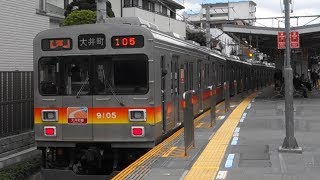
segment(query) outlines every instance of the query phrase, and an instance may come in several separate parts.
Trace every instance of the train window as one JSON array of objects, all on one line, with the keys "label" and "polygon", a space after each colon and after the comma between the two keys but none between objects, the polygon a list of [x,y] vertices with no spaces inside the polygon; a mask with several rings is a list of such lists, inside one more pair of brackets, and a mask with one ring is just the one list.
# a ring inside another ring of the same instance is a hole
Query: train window
[{"label": "train window", "polygon": [[193,90],[193,76],[194,78],[193,69],[193,63],[191,62],[190,61],[188,69],[189,71],[188,75],[190,76],[188,78],[189,82],[188,83],[189,85],[187,90]]},{"label": "train window", "polygon": [[209,64],[206,64],[205,67],[205,87],[208,87],[210,82],[209,69]]},{"label": "train window", "polygon": [[78,56],[74,57],[65,57],[61,63],[63,63],[64,75],[63,80],[62,78],[64,84],[63,86],[64,88],[65,86],[63,95],[85,95],[89,94],[90,90],[89,73],[89,60],[87,56]]},{"label": "train window", "polygon": [[[189,84],[189,70],[188,63],[185,63],[184,68],[184,80],[183,78],[184,82],[184,91],[187,91],[188,90],[190,85]],[[183,67],[184,66],[180,67],[183,68]]]},{"label": "train window", "polygon": [[59,66],[58,59],[54,57],[49,57],[51,58],[43,58],[39,60],[39,75],[38,73],[39,79],[39,90],[40,94],[45,95],[57,95],[58,93],[58,80]]},{"label": "train window", "polygon": [[212,63],[212,67],[211,65],[212,69],[212,73],[211,71],[212,75],[211,73],[211,79],[210,77],[211,81],[210,80],[211,84],[213,84],[218,85],[215,83],[217,83],[215,79],[217,78],[216,72],[215,63]]},{"label": "train window", "polygon": [[148,62],[146,56],[142,55],[119,55],[117,56],[108,57],[106,56],[101,56],[96,58],[94,69],[95,74],[94,81],[94,92],[99,95],[115,93],[118,94],[144,94],[148,92]]}]

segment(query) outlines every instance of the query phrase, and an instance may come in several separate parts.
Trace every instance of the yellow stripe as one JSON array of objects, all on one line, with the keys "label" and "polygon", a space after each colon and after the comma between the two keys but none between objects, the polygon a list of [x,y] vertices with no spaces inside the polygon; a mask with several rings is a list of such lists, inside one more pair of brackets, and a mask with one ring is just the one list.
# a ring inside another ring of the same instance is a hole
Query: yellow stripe
[{"label": "yellow stripe", "polygon": [[167,157],[178,147],[175,146],[173,147],[172,147],[161,157]]},{"label": "yellow stripe", "polygon": [[111,179],[114,180],[122,180],[126,178],[129,175],[138,167],[144,162],[153,156],[161,152],[162,148],[176,138],[182,133],[183,129],[182,127],[180,130],[179,130],[167,139],[155,147],[137,160],[122,171],[113,178]]},{"label": "yellow stripe", "polygon": [[222,160],[224,156],[225,152],[232,137],[234,130],[238,124],[241,117],[246,108],[251,101],[256,95],[256,92],[248,97],[230,114],[228,118],[219,129],[215,134],[206,147],[192,167],[186,176],[184,180],[190,180],[197,179],[206,180],[206,179],[210,180],[214,179],[219,169]]}]

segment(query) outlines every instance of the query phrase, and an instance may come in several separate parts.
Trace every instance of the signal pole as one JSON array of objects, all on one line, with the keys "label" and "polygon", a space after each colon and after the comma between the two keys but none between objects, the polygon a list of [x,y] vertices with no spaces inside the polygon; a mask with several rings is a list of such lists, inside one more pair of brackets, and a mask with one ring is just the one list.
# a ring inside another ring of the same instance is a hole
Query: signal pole
[{"label": "signal pole", "polygon": [[291,65],[291,61],[290,57],[291,53],[290,44],[290,4],[291,0],[284,0],[285,12],[285,23],[286,39],[285,60],[284,67],[285,89],[285,116],[286,136],[283,143],[283,144],[279,149],[280,152],[291,152],[302,153],[302,148],[298,146],[296,139],[294,136],[294,116],[293,109],[294,111],[293,102],[293,71]]},{"label": "signal pole", "polygon": [[206,44],[208,48],[211,48],[211,42],[210,44],[211,40],[210,27],[210,22],[209,24],[210,18],[210,8],[208,4],[206,7]]}]

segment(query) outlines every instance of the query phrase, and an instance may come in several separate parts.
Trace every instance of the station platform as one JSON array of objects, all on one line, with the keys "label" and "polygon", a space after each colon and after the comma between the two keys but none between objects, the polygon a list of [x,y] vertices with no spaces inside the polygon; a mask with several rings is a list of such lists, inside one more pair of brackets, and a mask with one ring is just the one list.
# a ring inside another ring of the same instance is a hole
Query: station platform
[{"label": "station platform", "polygon": [[173,179],[227,179],[238,180],[257,179],[261,180],[265,179],[272,180],[319,179],[320,161],[320,91],[314,90],[309,94],[309,98],[295,98],[294,101],[295,136],[298,142],[299,146],[303,148],[303,152],[299,154],[293,153],[284,153],[277,151],[283,142],[285,135],[284,98],[276,98],[273,87],[268,87],[261,90],[247,94],[246,98],[235,97],[231,99],[231,110],[226,113],[224,111],[224,103],[217,104],[217,123],[214,127],[210,127],[210,112],[207,112],[195,119],[195,147],[189,150],[187,156],[184,155],[183,138],[183,129],[179,130],[163,142],[158,145],[115,176],[113,179],[164,179],[168,180]]}]

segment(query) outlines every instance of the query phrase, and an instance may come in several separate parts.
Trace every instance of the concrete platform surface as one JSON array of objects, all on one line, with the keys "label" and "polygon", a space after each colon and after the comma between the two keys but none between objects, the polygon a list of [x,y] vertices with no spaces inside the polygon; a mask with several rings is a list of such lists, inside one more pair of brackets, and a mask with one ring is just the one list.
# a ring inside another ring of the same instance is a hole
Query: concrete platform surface
[{"label": "concrete platform surface", "polygon": [[[294,98],[294,114],[295,136],[299,146],[303,149],[302,153],[286,153],[277,151],[282,144],[285,137],[285,107],[283,98],[279,99],[269,98],[274,96],[271,86],[263,90],[251,104],[251,108],[248,109],[246,118],[238,124],[238,141],[232,145],[229,145],[219,169],[220,173],[220,177],[216,176],[215,179],[241,180],[308,180],[320,180],[320,92],[316,90],[309,92],[309,98]],[[228,166],[228,155],[234,154],[233,164]]]}]

